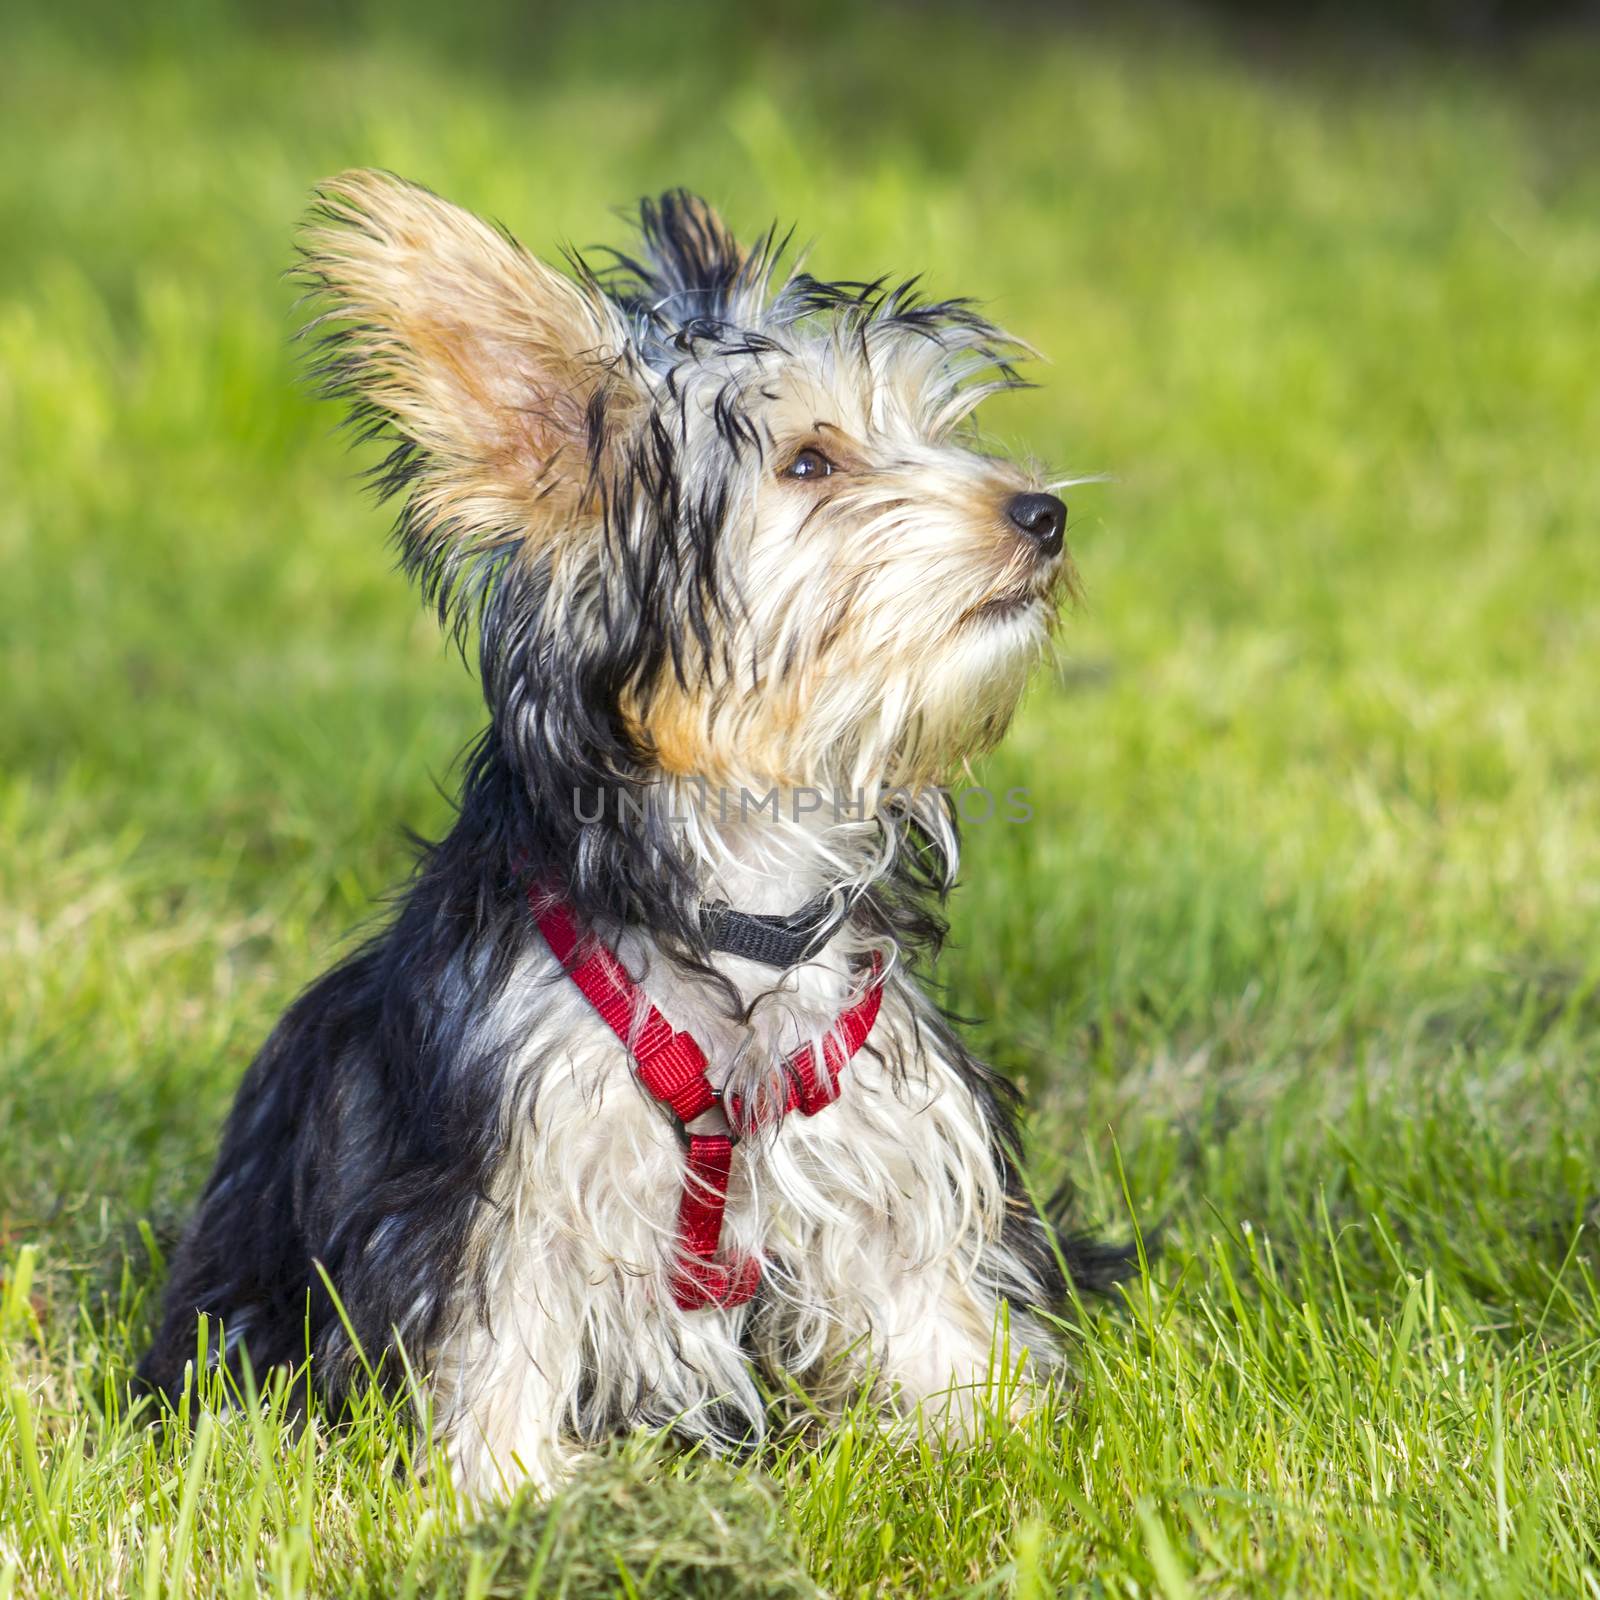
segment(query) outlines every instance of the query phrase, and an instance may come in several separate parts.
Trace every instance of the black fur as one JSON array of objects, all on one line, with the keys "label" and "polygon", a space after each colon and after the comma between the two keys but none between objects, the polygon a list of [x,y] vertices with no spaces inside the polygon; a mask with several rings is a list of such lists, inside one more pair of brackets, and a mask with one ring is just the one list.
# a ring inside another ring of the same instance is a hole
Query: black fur
[{"label": "black fur", "polygon": [[336,1288],[365,1354],[377,1363],[397,1333],[410,1350],[428,1349],[465,1250],[469,1226],[502,1146],[502,1059],[462,1048],[466,1027],[502,990],[521,950],[535,936],[514,870],[518,789],[490,734],[471,758],[460,816],[449,836],[427,850],[391,926],[307,989],[284,1016],[248,1072],[227,1123],[217,1163],[174,1264],[162,1327],[140,1370],[147,1383],[172,1395],[195,1351],[197,1312],[217,1317],[244,1340],[256,1371],[313,1358],[317,1388],[336,1400],[360,1374],[360,1364],[315,1265],[319,1262]]},{"label": "black fur", "polygon": [[[474,529],[475,559],[465,564],[419,536],[405,508],[396,533],[403,563],[457,631],[476,625],[489,726],[468,757],[457,820],[445,839],[425,847],[393,922],[296,1000],[249,1069],[227,1124],[217,1164],[175,1258],[160,1331],[139,1372],[147,1386],[173,1396],[196,1349],[196,1315],[216,1316],[248,1350],[254,1370],[311,1360],[316,1388],[338,1402],[363,1370],[317,1268],[334,1284],[360,1347],[392,1382],[395,1337],[412,1353],[432,1348],[449,1297],[473,1288],[460,1282],[471,1226],[505,1146],[506,1043],[475,1045],[470,1024],[492,1007],[536,932],[524,898],[528,881],[558,882],[585,924],[638,923],[691,964],[707,960],[695,878],[663,824],[621,822],[615,804],[584,817],[573,796],[598,791],[642,798],[653,777],[652,752],[630,736],[621,711],[626,696],[670,674],[689,684],[713,673],[710,618],[741,600],[719,550],[727,486],[685,493],[680,434],[662,410],[626,441],[616,441],[602,391],[588,413],[591,461],[623,461],[602,483],[603,552],[585,578],[598,627],[570,630],[552,610],[549,568],[508,558],[507,544]],[[783,245],[771,233],[751,256],[740,255],[703,206],[677,191],[640,210],[647,260],[619,257],[600,281],[641,329],[641,357],[669,370],[704,341],[752,341],[732,323],[740,295],[764,280]],[[909,955],[938,950],[948,869],[932,840],[907,820],[893,871],[854,911],[874,933],[889,932]],[[1061,1243],[1023,1194],[1013,1091],[962,1049],[952,1033],[940,1041],[964,1067],[997,1133],[1018,1249],[1055,1297],[1064,1294]],[[896,319],[936,337],[941,326],[978,324],[961,302],[921,305],[909,286],[827,285],[803,277],[785,291],[793,314]],[[323,348],[323,385],[352,399],[356,432],[391,443],[376,476],[382,494],[406,496],[424,464],[419,449],[358,398],[358,379],[336,332]],[[1120,1262],[1067,1240],[1065,1264],[1090,1287]],[[753,427],[730,403],[718,426],[736,449],[760,450]],[[583,1428],[599,1432],[632,1419],[585,1417]]]}]

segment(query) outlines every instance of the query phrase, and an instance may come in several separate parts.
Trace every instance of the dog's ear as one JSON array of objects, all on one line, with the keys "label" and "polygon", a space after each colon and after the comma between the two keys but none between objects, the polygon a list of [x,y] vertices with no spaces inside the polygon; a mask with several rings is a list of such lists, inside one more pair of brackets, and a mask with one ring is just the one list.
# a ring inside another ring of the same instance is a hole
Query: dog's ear
[{"label": "dog's ear", "polygon": [[495,558],[522,547],[534,555],[585,526],[598,525],[607,458],[647,402],[647,377],[632,358],[623,319],[590,277],[575,282],[530,255],[512,237],[424,189],[383,172],[356,169],[322,184],[302,234],[300,277],[318,308],[309,328],[319,333],[316,372],[326,392],[351,401],[351,421],[363,436],[387,436],[394,448],[377,473],[383,492],[407,495],[398,530],[405,562],[444,611],[458,595],[459,581],[484,556]]},{"label": "dog's ear", "polygon": [[751,250],[743,247],[708,201],[682,188],[640,201],[637,221],[642,247],[638,257],[611,251],[618,267],[607,279],[607,290],[634,315],[673,329],[698,321],[736,325],[753,321],[765,293],[768,273],[778,246],[771,230]]}]

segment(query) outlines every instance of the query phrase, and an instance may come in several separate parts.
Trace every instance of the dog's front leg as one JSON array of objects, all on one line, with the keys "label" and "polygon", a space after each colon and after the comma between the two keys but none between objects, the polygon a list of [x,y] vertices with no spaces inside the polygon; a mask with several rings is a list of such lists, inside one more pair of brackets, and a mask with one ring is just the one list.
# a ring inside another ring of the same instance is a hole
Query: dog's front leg
[{"label": "dog's front leg", "polygon": [[443,1344],[433,1373],[432,1400],[435,1436],[447,1451],[450,1471],[459,1489],[472,1500],[508,1494],[525,1481],[547,1492],[560,1485],[582,1457],[583,1447],[568,1419],[574,1396],[571,1373],[581,1358],[574,1327],[565,1327],[536,1304],[527,1304],[495,1324],[474,1319]]},{"label": "dog's front leg", "polygon": [[989,1409],[1015,1414],[1030,1407],[1034,1383],[1060,1359],[1052,1337],[1037,1317],[952,1260],[921,1265],[858,1249],[850,1253],[855,1293],[837,1300],[827,1330],[804,1328],[805,1316],[794,1320],[787,1331],[788,1356],[808,1345],[823,1358],[806,1361],[802,1381],[824,1406],[836,1410],[865,1390],[896,1417],[920,1413],[939,1430],[958,1438],[971,1437],[978,1419]]},{"label": "dog's front leg", "polygon": [[632,1066],[620,1047],[580,1015],[566,1017],[561,1045],[527,1052],[539,1071],[537,1095],[507,1107],[511,1138],[491,1199],[482,1206],[463,1273],[452,1331],[441,1341],[433,1365],[435,1431],[447,1446],[454,1477],[473,1497],[497,1494],[527,1479],[548,1489],[566,1478],[585,1450],[631,1428],[667,1426],[714,1443],[743,1439],[761,1431],[762,1409],[741,1341],[745,1311],[685,1311],[675,1304],[670,1285],[683,1180],[683,1150],[669,1123],[631,1080]]},{"label": "dog's front leg", "polygon": [[865,1060],[837,1103],[810,1121],[787,1123],[770,1155],[770,1176],[782,1200],[773,1235],[773,1266],[759,1334],[763,1359],[797,1378],[818,1401],[836,1410],[866,1386],[887,1406],[903,1414],[917,1409],[965,1434],[984,1405],[1025,1408],[1032,1381],[1059,1362],[1055,1339],[1035,1312],[1060,1298],[1062,1282],[1049,1230],[1021,1197],[999,1111],[960,1061],[933,1053],[898,1075]]}]

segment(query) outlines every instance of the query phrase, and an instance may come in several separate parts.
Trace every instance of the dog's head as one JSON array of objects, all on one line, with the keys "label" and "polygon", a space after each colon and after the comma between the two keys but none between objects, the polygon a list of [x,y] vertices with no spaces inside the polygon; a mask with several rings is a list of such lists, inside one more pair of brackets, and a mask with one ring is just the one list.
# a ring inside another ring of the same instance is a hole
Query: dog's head
[{"label": "dog's head", "polygon": [[399,534],[403,557],[447,616],[481,618],[485,686],[503,745],[525,769],[608,783],[674,775],[736,785],[818,785],[855,791],[934,782],[1003,732],[1072,576],[1063,541],[1065,507],[1028,471],[977,448],[969,418],[987,394],[1013,385],[1012,342],[961,302],[926,303],[907,285],[823,283],[798,272],[778,282],[775,237],[743,250],[705,203],[679,192],[641,207],[642,249],[597,271],[574,257],[569,275],[550,269],[503,233],[424,190],[379,172],[351,172],[325,185],[305,234],[303,276],[320,298],[324,380],[353,403],[357,425],[392,442],[380,481],[404,498]]}]

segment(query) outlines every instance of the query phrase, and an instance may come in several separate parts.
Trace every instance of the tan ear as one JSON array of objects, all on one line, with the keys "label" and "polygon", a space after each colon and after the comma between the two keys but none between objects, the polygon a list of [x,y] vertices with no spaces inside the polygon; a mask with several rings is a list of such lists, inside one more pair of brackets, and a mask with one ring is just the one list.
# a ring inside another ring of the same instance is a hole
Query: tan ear
[{"label": "tan ear", "polygon": [[322,306],[311,326],[321,331],[319,371],[328,391],[351,400],[353,421],[365,433],[399,435],[384,474],[384,488],[409,492],[400,527],[408,562],[446,589],[458,559],[523,541],[542,546],[595,515],[595,474],[603,438],[617,427],[619,410],[640,404],[643,380],[628,362],[626,331],[616,310],[592,284],[575,282],[535,259],[508,235],[423,189],[385,172],[355,169],[324,183],[300,239],[304,258],[299,275]]}]

